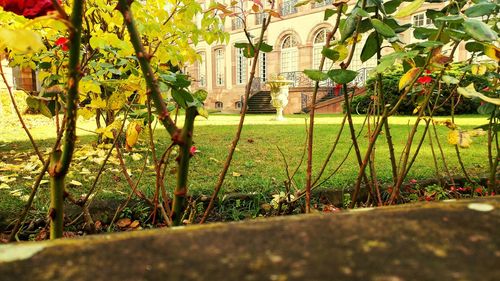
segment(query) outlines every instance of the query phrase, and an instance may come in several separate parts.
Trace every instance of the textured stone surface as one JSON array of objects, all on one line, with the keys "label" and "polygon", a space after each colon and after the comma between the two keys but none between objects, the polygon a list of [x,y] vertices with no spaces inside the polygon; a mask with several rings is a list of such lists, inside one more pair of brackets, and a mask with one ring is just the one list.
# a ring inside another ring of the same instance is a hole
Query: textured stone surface
[{"label": "textured stone surface", "polygon": [[[217,224],[170,229],[125,233],[39,243],[27,243],[0,247],[0,280],[245,280],[464,280],[500,280],[500,197],[477,200],[420,204],[353,211],[327,215],[306,215],[236,223]],[[15,252],[17,259],[12,261]]]}]

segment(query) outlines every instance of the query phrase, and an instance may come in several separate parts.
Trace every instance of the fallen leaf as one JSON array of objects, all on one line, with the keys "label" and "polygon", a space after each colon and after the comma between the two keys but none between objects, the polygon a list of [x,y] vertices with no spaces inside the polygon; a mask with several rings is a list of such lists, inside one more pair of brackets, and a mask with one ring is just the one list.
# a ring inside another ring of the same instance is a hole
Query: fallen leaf
[{"label": "fallen leaf", "polygon": [[124,228],[130,225],[132,222],[130,218],[123,218],[119,220],[116,223],[117,226],[121,228]]},{"label": "fallen leaf", "polygon": [[134,221],[127,227],[132,228],[138,228],[136,227],[140,226],[140,222],[137,220]]},{"label": "fallen leaf", "polygon": [[240,173],[236,172],[232,172],[232,176],[235,177],[239,177],[242,175]]},{"label": "fallen leaf", "polygon": [[78,181],[74,180],[72,180],[69,184],[69,185],[78,186],[82,186],[82,183]]}]

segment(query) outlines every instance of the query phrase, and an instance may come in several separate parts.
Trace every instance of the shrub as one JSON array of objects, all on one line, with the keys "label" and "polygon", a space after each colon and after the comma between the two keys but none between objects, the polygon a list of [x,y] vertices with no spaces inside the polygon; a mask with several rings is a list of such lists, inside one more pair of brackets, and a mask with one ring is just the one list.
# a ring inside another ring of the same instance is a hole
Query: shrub
[{"label": "shrub", "polygon": [[[400,65],[383,75],[383,93],[385,98],[386,104],[394,105],[397,101],[400,95],[398,88],[400,77],[404,74],[404,70]],[[365,114],[371,101],[371,97],[374,95],[374,91],[376,79],[373,77],[368,79],[366,84],[367,90],[365,95],[354,97],[352,104],[352,113]],[[455,114],[475,114],[481,102],[477,99],[461,99],[460,103],[455,106]],[[410,92],[407,97],[402,103],[398,109],[397,114],[402,115],[412,115],[416,105],[417,92]],[[483,77],[467,74],[459,85],[464,87],[473,82],[478,90],[483,88],[489,86],[489,82]],[[462,64],[453,64],[451,68],[445,74],[459,79],[466,67]],[[447,85],[443,83],[439,98],[440,103],[444,102],[454,88],[454,85]],[[435,115],[451,115],[451,98],[439,109],[435,113]],[[429,75],[435,79],[436,74],[434,73]]]}]

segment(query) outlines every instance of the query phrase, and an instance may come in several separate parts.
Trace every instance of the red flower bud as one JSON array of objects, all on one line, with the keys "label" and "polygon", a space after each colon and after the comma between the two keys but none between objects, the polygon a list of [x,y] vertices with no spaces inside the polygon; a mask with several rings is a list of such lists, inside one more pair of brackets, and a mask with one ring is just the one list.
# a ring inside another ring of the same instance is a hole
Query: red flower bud
[{"label": "red flower bud", "polygon": [[0,5],[5,11],[9,11],[14,13],[25,17],[31,19],[38,17],[47,15],[50,12],[55,10],[51,0],[0,0]]},{"label": "red flower bud", "polygon": [[55,41],[55,45],[58,46],[60,46],[63,51],[68,51],[69,49],[69,39],[64,37],[61,37]]},{"label": "red flower bud", "polygon": [[190,149],[190,155],[193,156],[194,156],[197,151],[197,148],[194,146],[193,145]]},{"label": "red flower bud", "polygon": [[432,82],[432,78],[429,76],[421,76],[423,77],[419,77],[417,81],[422,84],[427,84]]}]

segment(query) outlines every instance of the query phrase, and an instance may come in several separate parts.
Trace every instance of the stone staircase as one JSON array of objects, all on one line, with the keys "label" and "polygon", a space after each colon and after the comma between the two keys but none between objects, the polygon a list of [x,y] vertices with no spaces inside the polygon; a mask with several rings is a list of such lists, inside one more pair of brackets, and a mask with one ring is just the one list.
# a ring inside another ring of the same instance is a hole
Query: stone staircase
[{"label": "stone staircase", "polygon": [[271,98],[270,93],[269,91],[260,91],[250,97],[248,102],[248,106],[247,113],[252,114],[275,114],[276,112],[275,108],[273,108],[270,102],[271,102]]}]

